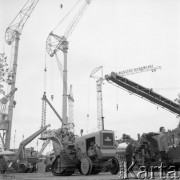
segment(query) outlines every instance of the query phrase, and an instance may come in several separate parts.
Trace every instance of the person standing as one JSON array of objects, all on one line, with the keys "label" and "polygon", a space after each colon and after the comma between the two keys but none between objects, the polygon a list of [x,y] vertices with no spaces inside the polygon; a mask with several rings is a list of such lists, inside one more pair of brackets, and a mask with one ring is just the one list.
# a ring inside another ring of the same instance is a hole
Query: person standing
[{"label": "person standing", "polygon": [[165,129],[164,127],[160,127],[159,131],[160,129],[160,135],[158,137],[158,145],[160,154],[161,162],[161,163],[166,164],[167,162],[167,154],[166,154],[168,151],[168,143],[165,133]]},{"label": "person standing", "polygon": [[128,177],[129,172],[133,178],[137,178],[134,172],[133,173],[133,169],[135,164],[133,157],[134,152],[135,148],[134,148],[132,140],[130,138],[126,138],[125,141],[127,144],[126,150],[125,151],[126,167],[126,179],[130,177]]}]

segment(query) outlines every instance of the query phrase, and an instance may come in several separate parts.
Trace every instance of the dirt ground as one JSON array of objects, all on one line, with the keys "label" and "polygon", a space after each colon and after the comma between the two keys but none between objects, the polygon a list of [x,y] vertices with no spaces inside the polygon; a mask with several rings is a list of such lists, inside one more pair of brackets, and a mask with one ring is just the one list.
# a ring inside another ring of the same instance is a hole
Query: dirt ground
[{"label": "dirt ground", "polygon": [[[111,175],[110,173],[101,173],[97,175],[81,176],[83,175],[75,174],[71,176],[54,176],[49,172],[47,173],[15,173],[4,175],[0,174],[0,180],[34,180],[118,180],[123,179],[122,177],[120,178],[119,174],[115,175]],[[159,180],[162,179],[157,172],[155,175],[155,180]],[[136,179],[132,177],[131,177],[128,179]],[[178,172],[179,177],[180,176],[180,172]],[[169,178],[164,178],[167,179],[171,179]],[[172,178],[175,179],[177,178]]]},{"label": "dirt ground", "polygon": [[0,175],[0,180],[6,179],[5,180],[11,179],[14,180],[62,180],[60,179],[65,180],[85,180],[83,179],[92,180],[116,180],[120,179],[119,176],[120,175],[112,175],[109,173],[101,173],[98,175],[83,176],[81,175],[63,176],[54,176],[50,173],[32,173],[20,174],[15,173],[17,174],[9,174],[2,176],[4,175]]}]

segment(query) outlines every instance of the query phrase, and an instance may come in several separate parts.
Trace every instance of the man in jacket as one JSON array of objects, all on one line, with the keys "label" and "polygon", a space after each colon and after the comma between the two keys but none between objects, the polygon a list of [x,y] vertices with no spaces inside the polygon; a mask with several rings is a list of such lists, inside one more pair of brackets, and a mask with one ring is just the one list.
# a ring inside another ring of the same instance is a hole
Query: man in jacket
[{"label": "man in jacket", "polygon": [[133,178],[137,178],[134,172],[133,171],[133,170],[135,163],[133,159],[134,149],[136,148],[134,148],[132,140],[130,138],[126,138],[125,141],[127,144],[126,150],[125,151],[126,167],[126,178],[128,178],[128,173],[130,173],[130,174]]},{"label": "man in jacket", "polygon": [[158,145],[160,154],[161,162],[161,163],[166,164],[167,162],[167,157],[166,153],[168,152],[168,143],[165,133],[165,129],[164,127],[160,127],[160,135],[158,137]]}]

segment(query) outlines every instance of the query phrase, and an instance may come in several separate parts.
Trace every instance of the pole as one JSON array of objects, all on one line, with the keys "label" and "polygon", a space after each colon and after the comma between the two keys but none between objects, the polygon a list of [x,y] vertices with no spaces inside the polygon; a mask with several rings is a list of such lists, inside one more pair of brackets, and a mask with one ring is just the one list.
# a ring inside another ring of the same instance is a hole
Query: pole
[{"label": "pole", "polygon": [[104,117],[102,115],[101,119],[102,117],[102,130],[104,130]]},{"label": "pole", "polygon": [[[12,126],[13,109],[14,95],[15,94],[13,94],[10,99],[9,103],[8,116],[8,130],[6,131],[5,146],[6,149],[10,149],[11,132]],[[9,91],[13,91],[15,88],[16,77],[17,67],[18,52],[20,36],[20,33],[16,31],[15,34],[16,32],[15,39],[15,46],[14,53],[13,70],[13,78],[12,78],[13,80],[11,86],[11,90]]]},{"label": "pole", "polygon": [[68,40],[67,42],[66,40],[62,42],[62,49],[64,56],[64,63],[63,78],[63,95],[62,110],[62,115],[63,125],[66,125],[67,123],[67,56],[68,44]]}]

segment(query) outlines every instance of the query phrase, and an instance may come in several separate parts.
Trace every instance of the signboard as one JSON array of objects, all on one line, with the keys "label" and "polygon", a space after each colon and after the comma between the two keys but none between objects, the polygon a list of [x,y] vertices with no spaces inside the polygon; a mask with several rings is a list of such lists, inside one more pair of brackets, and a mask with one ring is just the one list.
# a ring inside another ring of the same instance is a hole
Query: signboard
[{"label": "signboard", "polygon": [[103,145],[108,146],[113,146],[113,134],[111,133],[103,133]]},{"label": "signboard", "polygon": [[8,118],[8,114],[6,113],[4,113],[0,112],[0,130],[8,130],[9,122],[7,118]]},{"label": "signboard", "polygon": [[118,72],[118,74],[122,76],[130,74],[132,74],[145,71],[150,70],[154,70],[152,69],[156,70],[157,68],[158,67],[153,67],[153,65],[147,65],[149,66],[144,66],[136,68],[126,70]]}]

